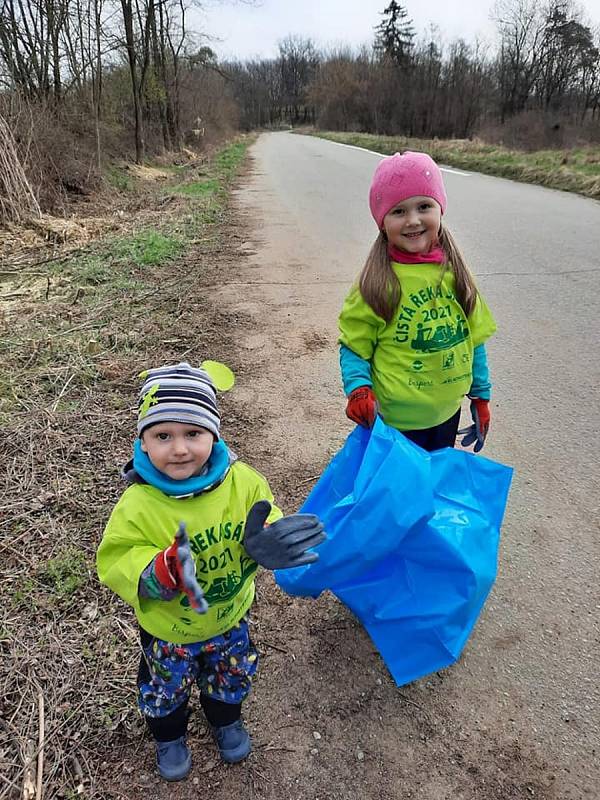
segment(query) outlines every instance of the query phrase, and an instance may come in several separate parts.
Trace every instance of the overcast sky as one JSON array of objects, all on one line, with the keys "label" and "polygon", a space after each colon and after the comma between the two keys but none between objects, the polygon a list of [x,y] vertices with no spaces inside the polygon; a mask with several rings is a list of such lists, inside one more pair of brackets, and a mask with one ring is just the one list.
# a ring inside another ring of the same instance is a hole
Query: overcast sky
[{"label": "overcast sky", "polygon": [[[358,46],[372,41],[374,28],[381,20],[380,12],[389,4],[389,0],[256,0],[246,3],[233,0],[205,0],[202,9],[191,11],[190,24],[195,30],[216,38],[209,44],[221,58],[250,58],[254,56],[271,57],[277,54],[277,42],[289,34],[296,34],[313,39],[317,45],[325,46],[343,43]],[[460,36],[471,42],[478,35],[492,43],[495,38],[495,27],[489,16],[495,0],[408,0],[403,4],[412,19],[417,36],[427,31],[431,23],[437,24],[445,40],[449,41]],[[600,0],[584,0],[580,5],[594,24],[600,24]]]}]

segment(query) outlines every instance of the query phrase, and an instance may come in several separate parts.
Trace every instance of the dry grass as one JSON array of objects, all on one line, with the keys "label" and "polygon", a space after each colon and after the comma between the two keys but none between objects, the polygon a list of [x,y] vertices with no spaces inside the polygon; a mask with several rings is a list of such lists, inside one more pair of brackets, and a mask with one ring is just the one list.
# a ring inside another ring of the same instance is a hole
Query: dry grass
[{"label": "dry grass", "polygon": [[25,217],[31,215],[39,217],[41,211],[33,191],[28,181],[18,155],[17,148],[12,132],[5,119],[0,115],[0,221],[20,221]]},{"label": "dry grass", "polygon": [[[69,243],[46,242],[20,248],[17,256],[0,275],[2,304],[0,356],[0,459],[3,491],[0,500],[0,583],[3,601],[0,617],[0,798],[102,798],[94,779],[111,731],[135,732],[141,725],[133,699],[137,636],[133,620],[116,598],[97,584],[94,563],[95,551],[108,514],[120,492],[119,469],[129,456],[138,372],[146,366],[180,358],[200,359],[209,346],[214,357],[227,357],[226,326],[209,303],[205,287],[217,281],[227,189],[243,156],[241,149],[224,174],[219,154],[203,169],[220,187],[211,197],[171,200],[174,183],[145,192],[145,211],[138,217],[128,215],[116,238],[97,240],[91,248],[84,239]],[[163,249],[176,241],[180,250]]]},{"label": "dry grass", "polygon": [[554,150],[526,151],[511,149],[477,140],[430,140],[401,137],[379,136],[368,134],[317,131],[314,135],[334,141],[354,145],[385,154],[391,154],[409,149],[428,152],[439,163],[566,191],[574,192],[596,199],[600,199],[600,147],[594,146]]}]

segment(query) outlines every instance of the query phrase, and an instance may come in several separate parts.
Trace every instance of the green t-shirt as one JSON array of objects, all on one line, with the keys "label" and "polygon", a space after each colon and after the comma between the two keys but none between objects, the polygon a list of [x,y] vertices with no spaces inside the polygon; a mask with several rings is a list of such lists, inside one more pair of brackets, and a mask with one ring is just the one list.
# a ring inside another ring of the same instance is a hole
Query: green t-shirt
[{"label": "green t-shirt", "polygon": [[[177,498],[168,496],[155,487],[144,484],[135,484],[127,488],[116,505],[110,517],[97,553],[97,566],[99,578],[133,608],[140,625],[153,636],[172,642],[182,644],[206,640],[225,632],[244,616],[253,602],[255,589],[254,582],[257,565],[247,554],[243,546],[245,520],[250,509],[258,500],[267,500],[273,505],[267,521],[272,522],[282,517],[282,513],[273,503],[273,497],[265,478],[245,463],[237,461],[231,466],[223,482],[213,489],[195,497]],[[197,577],[210,608],[206,614],[198,614],[190,607],[187,595],[181,594],[170,601],[143,598],[138,595],[138,586],[141,573],[157,554],[172,543],[180,522],[185,522],[195,560]]]},{"label": "green t-shirt", "polygon": [[472,382],[473,349],[487,340],[496,331],[496,324],[486,303],[479,294],[474,310],[467,319],[455,295],[455,279],[451,269],[439,264],[399,264],[392,261],[392,267],[400,282],[402,296],[392,321],[387,323],[365,302],[356,286],[352,288],[344,303],[339,320],[340,335],[339,342],[370,363],[373,386],[384,422],[400,430],[414,430],[432,427],[449,419],[458,409]]}]

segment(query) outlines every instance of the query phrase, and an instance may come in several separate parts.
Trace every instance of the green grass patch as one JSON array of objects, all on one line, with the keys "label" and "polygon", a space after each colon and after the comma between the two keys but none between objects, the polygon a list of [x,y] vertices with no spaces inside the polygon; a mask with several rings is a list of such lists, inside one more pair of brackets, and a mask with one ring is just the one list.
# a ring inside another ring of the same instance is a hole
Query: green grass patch
[{"label": "green grass patch", "polygon": [[145,266],[158,264],[176,257],[181,251],[184,243],[174,236],[166,235],[156,230],[141,230],[131,239],[121,240],[121,246],[115,249],[115,258],[127,260],[138,266]]},{"label": "green grass patch", "polygon": [[223,205],[227,197],[227,190],[235,177],[244,158],[251,139],[245,139],[230,143],[216,153],[206,169],[206,178],[200,181],[179,184],[171,190],[177,194],[182,195],[195,199],[215,199],[219,205]]},{"label": "green grass patch", "polygon": [[72,547],[67,549],[57,556],[49,560],[45,566],[38,574],[38,581],[47,586],[60,598],[69,597],[85,584],[88,578],[88,572],[83,552]]},{"label": "green grass patch", "polygon": [[143,268],[166,262],[178,256],[184,248],[184,242],[181,237],[167,234],[154,229],[143,229],[130,237],[122,237],[103,240],[94,250],[83,254],[69,263],[68,270],[73,280],[81,285],[98,286],[109,284],[115,290],[127,291],[141,286],[139,277],[133,278],[127,271],[127,267]]},{"label": "green grass patch", "polygon": [[237,172],[239,167],[245,156],[247,148],[247,143],[243,141],[239,142],[234,142],[219,152],[215,160],[217,168],[226,181],[230,181]]},{"label": "green grass patch", "polygon": [[175,191],[179,194],[185,195],[191,197],[204,197],[213,193],[219,190],[220,184],[217,179],[209,179],[211,180],[193,182],[176,187]]},{"label": "green grass patch", "polygon": [[96,286],[106,283],[110,280],[113,274],[108,256],[106,256],[92,254],[83,256],[70,264],[70,269],[71,273],[76,275],[77,281],[83,285]]},{"label": "green grass patch", "polygon": [[110,165],[105,171],[105,179],[108,183],[119,191],[130,192],[134,190],[134,182],[131,176],[124,170],[114,165]]},{"label": "green grass patch", "polygon": [[[201,178],[191,183],[179,182],[180,199],[154,216],[155,227],[149,227],[147,214],[140,214],[140,228],[129,235],[108,235],[76,253],[67,261],[50,262],[47,268],[48,282],[41,282],[34,296],[39,301],[26,323],[21,320],[0,343],[0,423],[10,422],[10,414],[27,412],[37,405],[55,414],[78,414],[78,405],[103,377],[98,365],[107,359],[126,357],[140,348],[140,341],[153,334],[159,316],[155,311],[150,318],[145,310],[149,303],[155,308],[157,282],[166,280],[178,266],[164,267],[198,245],[204,252],[218,246],[219,232],[217,226],[224,217],[231,183],[235,178],[252,138],[247,137],[225,145],[202,165]],[[174,169],[174,174],[199,176],[197,164]],[[156,185],[154,198],[158,209],[164,205],[164,186]],[[127,177],[121,168],[109,168],[112,178]],[[165,307],[166,318],[177,309]],[[141,183],[132,181],[134,193]],[[144,199],[148,198],[148,187],[144,186]],[[144,328],[144,337],[135,331]]]},{"label": "green grass patch", "polygon": [[17,603],[31,605],[38,609],[55,609],[59,606],[71,600],[78,590],[85,586],[90,577],[84,553],[74,547],[68,547],[36,570],[34,575],[25,577],[15,590],[14,598]]},{"label": "green grass patch", "polygon": [[433,140],[404,137],[376,136],[371,134],[315,131],[311,135],[337,142],[358,146],[384,154],[391,154],[409,149],[427,152],[439,163],[464,169],[546,186],[552,188],[578,193],[596,199],[600,199],[600,147],[589,147],[570,150],[545,150],[529,152],[514,150],[476,140]]},{"label": "green grass patch", "polygon": [[35,582],[30,578],[25,578],[17,587],[14,592],[14,600],[19,604],[29,603],[31,597],[35,590]]}]

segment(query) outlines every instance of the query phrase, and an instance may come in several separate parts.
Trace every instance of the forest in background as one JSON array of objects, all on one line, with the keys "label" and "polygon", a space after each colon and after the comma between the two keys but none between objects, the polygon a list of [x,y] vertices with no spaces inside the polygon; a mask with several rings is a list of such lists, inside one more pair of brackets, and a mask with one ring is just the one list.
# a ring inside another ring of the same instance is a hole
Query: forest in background
[{"label": "forest in background", "polygon": [[600,32],[572,0],[498,0],[493,10],[497,39],[490,45],[459,39],[446,43],[440,31],[416,32],[407,7],[392,0],[383,9],[370,46],[322,50],[312,41],[291,34],[280,42],[278,57],[221,63],[200,33],[190,29],[190,5],[184,0],[0,0],[0,222],[17,221],[25,215],[64,209],[69,197],[91,194],[110,178],[110,164],[120,159],[144,160],[187,147],[199,153],[240,130],[276,129],[309,125],[320,129],[436,139],[480,139],[523,150],[556,149],[600,143]]}]

